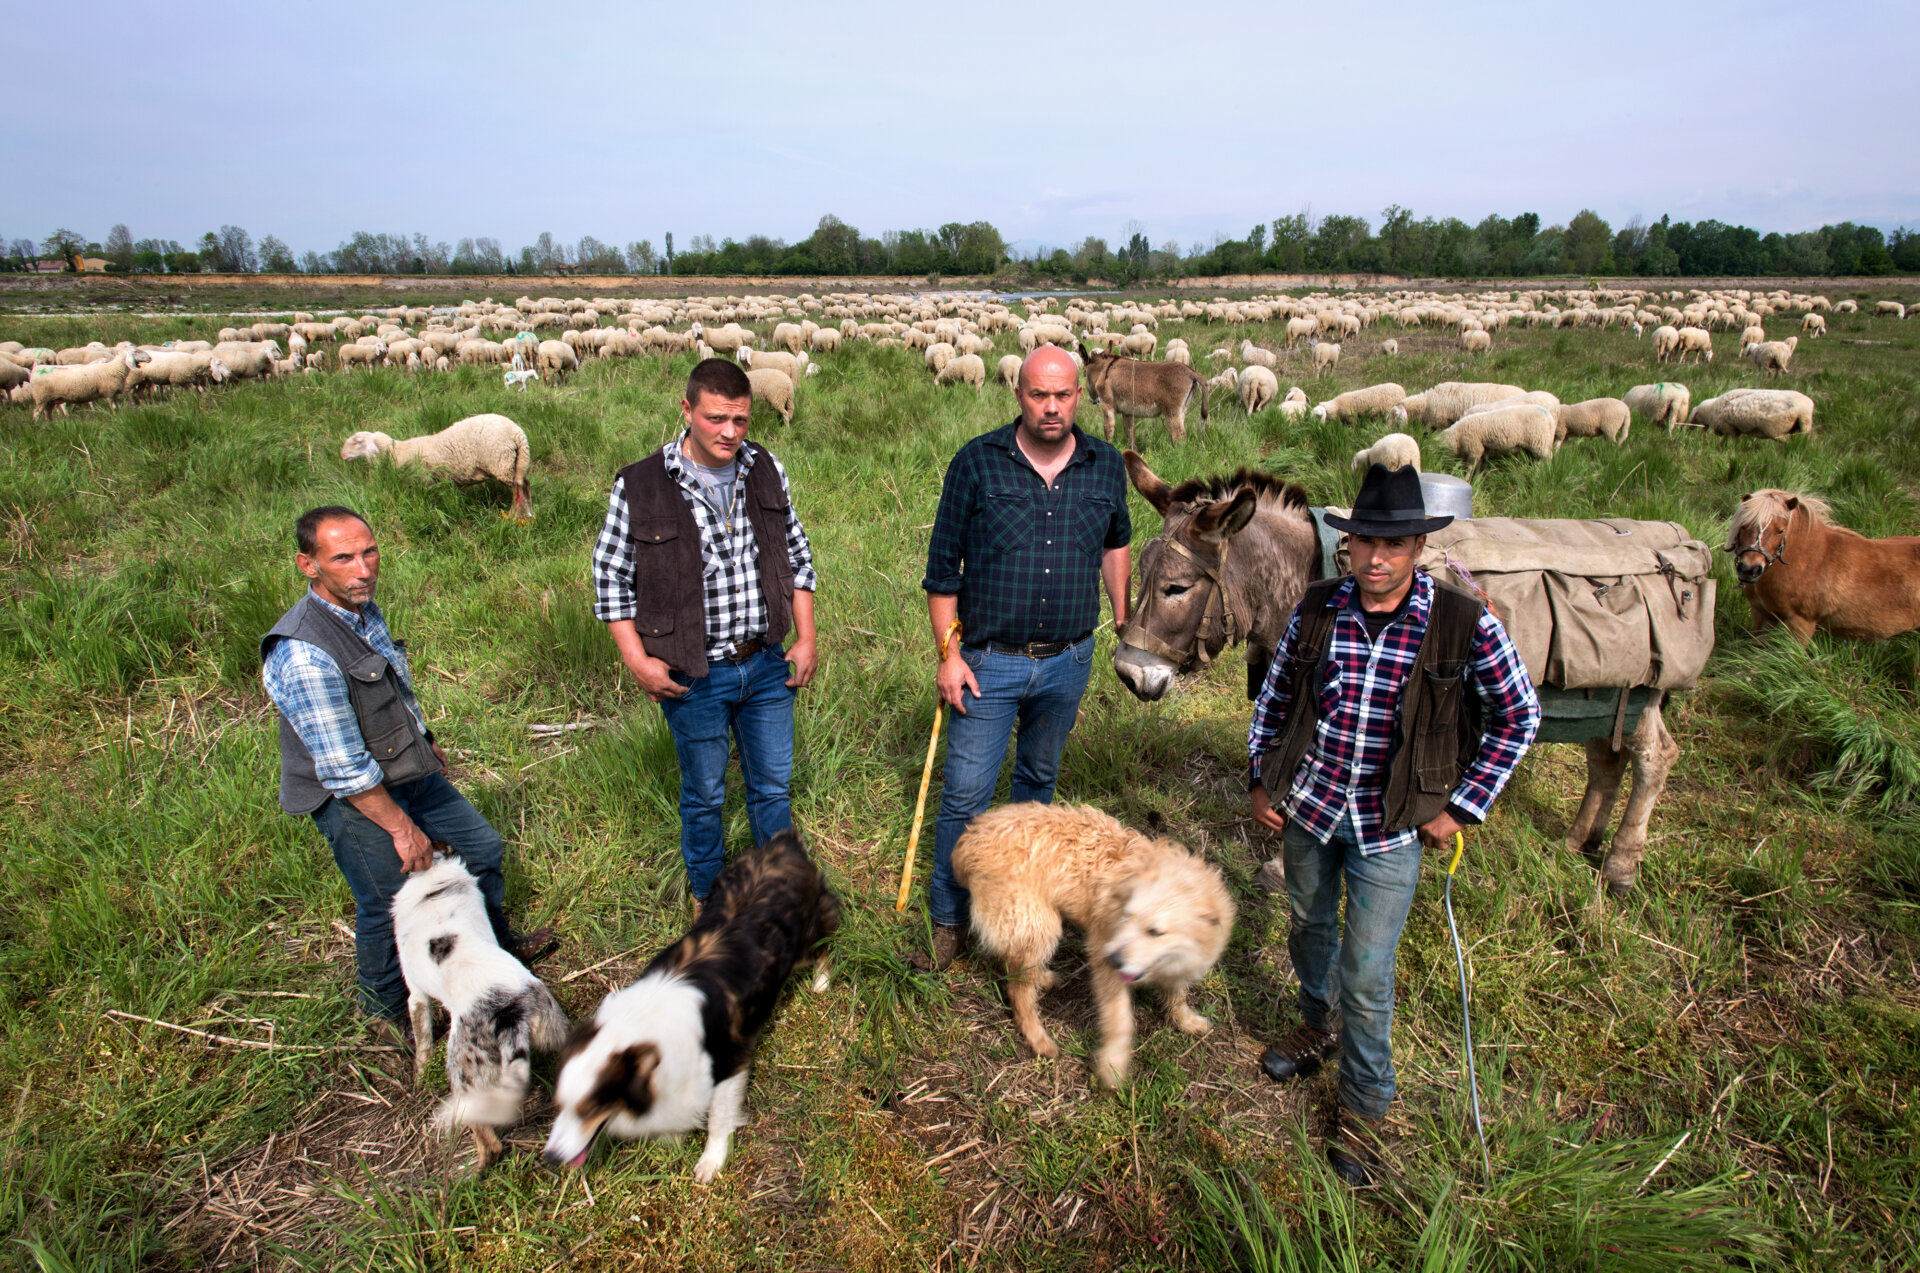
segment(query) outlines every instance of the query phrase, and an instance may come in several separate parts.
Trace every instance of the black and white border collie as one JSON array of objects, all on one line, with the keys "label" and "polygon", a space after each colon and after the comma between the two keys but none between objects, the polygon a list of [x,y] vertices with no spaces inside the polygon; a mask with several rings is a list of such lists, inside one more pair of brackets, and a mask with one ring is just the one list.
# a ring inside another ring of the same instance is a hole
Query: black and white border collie
[{"label": "black and white border collie", "polygon": [[395,942],[409,994],[408,1009],[414,1044],[414,1080],[421,1083],[433,1047],[433,1002],[443,1003],[452,1017],[445,1061],[452,1093],[435,1116],[440,1129],[469,1126],[479,1153],[479,1168],[484,1171],[503,1151],[493,1128],[517,1123],[530,1082],[530,1051],[556,1052],[566,1039],[570,1022],[543,982],[497,944],[477,882],[459,858],[441,855],[427,869],[410,875],[392,902]]},{"label": "black and white border collie", "polygon": [[814,992],[825,991],[829,978],[828,958],[816,949],[838,929],[841,918],[839,903],[793,831],[783,831],[726,866],[691,931],[652,960],[637,982],[603,999],[592,1020],[578,1025],[566,1045],[554,1095],[559,1112],[543,1153],[547,1162],[581,1167],[602,1131],[618,1138],[671,1137],[706,1126],[708,1141],[693,1173],[698,1183],[711,1183],[726,1162],[731,1134],[741,1123],[752,1049],[796,964],[815,960]]}]

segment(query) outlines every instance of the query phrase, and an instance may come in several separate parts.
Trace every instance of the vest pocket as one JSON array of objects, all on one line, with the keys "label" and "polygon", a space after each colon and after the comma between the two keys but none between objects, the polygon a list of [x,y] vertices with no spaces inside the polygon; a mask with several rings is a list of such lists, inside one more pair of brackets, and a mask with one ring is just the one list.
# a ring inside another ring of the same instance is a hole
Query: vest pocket
[{"label": "vest pocket", "polygon": [[1419,787],[1423,793],[1436,794],[1451,791],[1462,769],[1459,753],[1463,686],[1460,670],[1456,669],[1451,675],[1430,670],[1423,672],[1426,706],[1413,760]]},{"label": "vest pocket", "polygon": [[384,763],[395,758],[407,747],[413,736],[413,730],[409,724],[403,724],[376,737],[365,740],[367,748],[377,761]]},{"label": "vest pocket", "polygon": [[637,521],[631,529],[631,538],[639,545],[658,544],[677,539],[680,532],[679,524],[675,518],[650,518]]}]

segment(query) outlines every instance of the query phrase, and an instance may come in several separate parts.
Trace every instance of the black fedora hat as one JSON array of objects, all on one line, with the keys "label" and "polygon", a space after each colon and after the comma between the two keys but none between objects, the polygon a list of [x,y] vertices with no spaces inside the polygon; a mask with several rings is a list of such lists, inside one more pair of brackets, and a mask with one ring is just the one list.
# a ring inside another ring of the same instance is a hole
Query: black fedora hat
[{"label": "black fedora hat", "polygon": [[1381,539],[1428,534],[1449,525],[1454,519],[1450,514],[1431,518],[1426,513],[1419,472],[1410,466],[1392,469],[1374,462],[1367,473],[1349,517],[1323,515],[1326,524],[1349,534]]}]

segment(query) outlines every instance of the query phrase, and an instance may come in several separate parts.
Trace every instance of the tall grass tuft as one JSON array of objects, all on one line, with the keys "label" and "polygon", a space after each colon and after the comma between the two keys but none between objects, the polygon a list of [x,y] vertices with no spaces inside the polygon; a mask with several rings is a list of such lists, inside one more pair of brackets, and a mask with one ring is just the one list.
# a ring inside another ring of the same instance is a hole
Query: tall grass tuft
[{"label": "tall grass tuft", "polygon": [[1816,635],[1811,647],[1804,648],[1781,626],[1762,639],[1724,652],[1719,684],[1735,699],[1769,721],[1776,734],[1771,757],[1777,761],[1802,751],[1812,763],[1812,786],[1839,797],[1842,809],[1865,807],[1884,815],[1909,813],[1920,807],[1920,706],[1913,693],[1915,660],[1920,644],[1913,637],[1870,645]]}]

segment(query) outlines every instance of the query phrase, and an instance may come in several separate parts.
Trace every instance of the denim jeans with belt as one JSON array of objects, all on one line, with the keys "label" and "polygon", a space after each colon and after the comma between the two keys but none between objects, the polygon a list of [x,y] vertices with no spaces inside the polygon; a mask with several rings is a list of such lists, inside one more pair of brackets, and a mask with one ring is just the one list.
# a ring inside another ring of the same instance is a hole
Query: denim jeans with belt
[{"label": "denim jeans with belt", "polygon": [[[390,834],[346,800],[334,797],[312,814],[356,900],[356,948],[361,1011],[405,1023],[408,992],[399,964],[392,924],[391,903],[407,878]],[[509,935],[504,915],[503,842],[499,834],[443,774],[434,774],[387,788],[388,794],[430,840],[445,843],[476,878],[496,937],[503,944]]]},{"label": "denim jeans with belt", "polygon": [[972,818],[990,805],[1016,724],[1018,728],[1010,802],[1052,803],[1062,749],[1075,722],[1090,673],[1096,639],[1091,634],[1059,654],[1043,659],[990,651],[983,647],[962,648],[962,656],[982,691],[978,699],[963,691],[966,712],[948,711],[948,738],[942,794],[935,834],[935,856],[928,903],[933,921],[944,926],[963,926],[968,920],[968,892],[955,881],[951,864],[952,851]]},{"label": "denim jeans with belt", "polygon": [[688,690],[680,699],[662,699],[660,705],[674,739],[681,775],[681,845],[691,894],[704,902],[722,868],[724,851],[722,813],[731,740],[738,744],[750,831],[754,845],[791,826],[790,795],[793,755],[795,690],[785,685],[791,674],[782,645],[774,644],[739,662],[710,662],[707,676],[697,679],[675,671],[672,678]]},{"label": "denim jeans with belt", "polygon": [[[1350,817],[1343,817],[1324,844],[1292,821],[1283,834],[1283,851],[1292,916],[1288,948],[1300,986],[1299,1004],[1306,1025],[1342,1035],[1339,1094],[1342,1104],[1367,1117],[1383,1117],[1396,1091],[1390,1036],[1393,1015],[1396,950],[1417,886],[1421,856],[1419,843],[1370,856],[1361,854]],[[1346,892],[1345,933],[1340,928],[1340,903],[1343,880]]]}]

